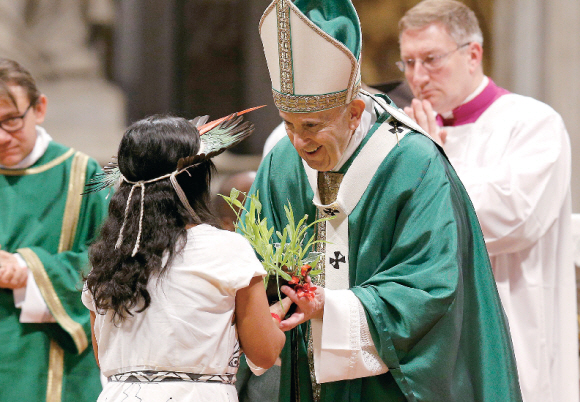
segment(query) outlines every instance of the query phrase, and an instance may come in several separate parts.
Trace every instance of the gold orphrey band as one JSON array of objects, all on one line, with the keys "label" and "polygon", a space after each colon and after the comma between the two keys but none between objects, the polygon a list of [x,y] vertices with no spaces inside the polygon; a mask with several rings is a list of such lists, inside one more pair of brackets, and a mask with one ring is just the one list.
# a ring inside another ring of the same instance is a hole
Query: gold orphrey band
[{"label": "gold orphrey band", "polygon": [[294,93],[294,80],[292,66],[292,52],[291,43],[290,20],[290,8],[287,2],[289,0],[279,0],[276,6],[277,18],[279,57],[281,92],[289,94]]}]

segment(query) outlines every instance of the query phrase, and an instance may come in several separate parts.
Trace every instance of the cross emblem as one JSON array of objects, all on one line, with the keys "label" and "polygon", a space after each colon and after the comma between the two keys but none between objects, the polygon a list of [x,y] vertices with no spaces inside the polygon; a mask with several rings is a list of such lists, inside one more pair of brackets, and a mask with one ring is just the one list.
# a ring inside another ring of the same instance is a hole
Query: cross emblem
[{"label": "cross emblem", "polygon": [[339,269],[339,263],[346,263],[346,260],[344,255],[339,251],[336,251],[334,252],[335,258],[330,257],[329,259],[330,263],[335,269]]},{"label": "cross emblem", "polygon": [[328,207],[324,209],[323,208],[323,212],[328,215],[333,216],[334,216],[340,212],[339,210],[334,208]]},{"label": "cross emblem", "polygon": [[398,121],[394,119],[389,123],[392,128],[388,131],[394,134],[403,132],[403,127],[402,129],[403,124]]}]

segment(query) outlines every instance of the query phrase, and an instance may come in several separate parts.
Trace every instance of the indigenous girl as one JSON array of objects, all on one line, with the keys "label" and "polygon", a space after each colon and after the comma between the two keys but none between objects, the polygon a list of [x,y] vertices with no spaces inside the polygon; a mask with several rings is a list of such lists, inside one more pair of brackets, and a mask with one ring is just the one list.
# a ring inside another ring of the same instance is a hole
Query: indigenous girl
[{"label": "indigenous girl", "polygon": [[[266,273],[248,242],[239,234],[219,229],[209,207],[210,175],[215,168],[210,158],[250,133],[254,127],[234,115],[229,120],[205,134],[209,138],[220,135],[228,141],[217,150],[201,137],[195,125],[186,119],[167,116],[155,116],[136,122],[124,134],[118,150],[118,170],[122,182],[111,200],[108,218],[102,228],[100,238],[90,249],[91,272],[87,276],[82,300],[91,313],[94,352],[102,372],[108,379],[98,401],[238,401],[234,384],[241,349],[254,364],[263,368],[272,367],[286,340],[278,324],[291,302],[287,299],[269,308],[262,279]],[[203,142],[205,150],[200,152]]]}]

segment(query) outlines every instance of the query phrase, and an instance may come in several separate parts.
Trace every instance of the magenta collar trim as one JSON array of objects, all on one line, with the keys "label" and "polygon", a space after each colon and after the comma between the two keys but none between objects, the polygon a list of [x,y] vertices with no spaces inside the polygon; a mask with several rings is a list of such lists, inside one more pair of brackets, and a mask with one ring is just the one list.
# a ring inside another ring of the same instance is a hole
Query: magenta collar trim
[{"label": "magenta collar trim", "polygon": [[453,117],[445,120],[439,113],[436,118],[437,122],[440,126],[458,126],[475,122],[499,97],[500,97],[511,92],[498,86],[489,78],[489,83],[480,94],[470,101],[461,105],[452,111]]}]

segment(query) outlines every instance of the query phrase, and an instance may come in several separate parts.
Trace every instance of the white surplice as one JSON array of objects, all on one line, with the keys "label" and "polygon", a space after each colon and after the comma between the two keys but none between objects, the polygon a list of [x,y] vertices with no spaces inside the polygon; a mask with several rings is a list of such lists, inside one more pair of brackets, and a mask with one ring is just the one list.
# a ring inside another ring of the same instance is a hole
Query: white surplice
[{"label": "white surplice", "polygon": [[524,402],[577,402],[579,390],[578,365],[578,339],[575,274],[572,257],[571,228],[571,198],[570,194],[571,164],[569,137],[560,115],[547,105],[531,98],[507,93],[495,100],[474,122],[446,128],[448,134],[444,149],[471,197],[481,225],[492,264],[498,289],[510,326]]}]

